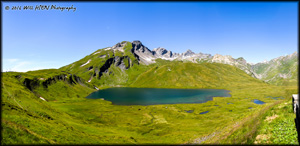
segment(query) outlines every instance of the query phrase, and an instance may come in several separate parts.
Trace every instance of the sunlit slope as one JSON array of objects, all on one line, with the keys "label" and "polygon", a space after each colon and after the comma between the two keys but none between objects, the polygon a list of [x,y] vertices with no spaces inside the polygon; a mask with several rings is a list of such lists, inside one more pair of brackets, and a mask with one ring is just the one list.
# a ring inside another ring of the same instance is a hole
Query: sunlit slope
[{"label": "sunlit slope", "polygon": [[134,48],[132,43],[124,41],[111,47],[100,49],[75,62],[60,68],[59,70],[69,72],[78,76],[86,83],[90,84],[99,88],[104,87],[126,86],[139,87],[173,88],[222,88],[230,86],[244,86],[257,84],[258,85],[266,84],[250,76],[249,76],[243,71],[236,67],[222,63],[194,63],[187,61],[180,61],[176,60],[172,61],[163,60],[159,58],[154,61],[157,63],[146,65],[142,63],[140,57],[134,53]]},{"label": "sunlit slope", "polygon": [[[122,70],[117,64],[111,64],[107,72],[103,73],[100,79],[94,78],[92,83],[87,81],[81,71],[80,63],[77,74],[67,69],[54,69],[34,71],[25,73],[3,73],[2,90],[2,106],[3,144],[38,143],[75,144],[105,144],[109,143],[118,144],[124,143],[129,144],[148,144],[155,143],[169,144],[198,143],[198,139],[214,132],[221,134],[228,134],[228,129],[232,129],[232,125],[268,105],[272,105],[275,100],[264,97],[269,96],[288,98],[290,94],[285,94],[285,89],[269,85],[252,77],[236,67],[217,63],[203,63],[199,64],[177,61],[171,62],[157,59],[157,63],[149,65],[135,64],[126,70]],[[83,98],[95,90],[94,84],[109,86],[119,85],[137,87],[172,88],[203,88],[230,89],[231,98],[217,98],[202,104],[184,104],[141,106],[120,106],[111,104],[111,102],[103,100],[94,100]],[[259,99],[267,103],[266,105],[257,105],[252,102],[253,99]],[[122,82],[118,79],[123,78],[120,74],[127,75]],[[210,111],[204,115],[198,114],[204,111]],[[194,113],[187,113],[186,110],[194,110]],[[241,137],[248,133],[243,130]],[[253,125],[249,124],[249,129],[253,129]],[[43,97],[46,101],[39,97]]]},{"label": "sunlit slope", "polygon": [[[108,127],[111,126],[98,121],[104,120],[92,115],[80,117],[80,113],[86,115],[84,110],[71,113],[66,112],[57,107],[53,107],[51,103],[57,103],[56,102],[73,104],[71,103],[85,100],[85,96],[93,91],[88,88],[84,87],[77,83],[74,85],[64,81],[58,81],[48,86],[48,88],[39,89],[38,85],[32,90],[28,89],[23,83],[24,78],[32,78],[42,77],[46,78],[46,74],[43,74],[43,71],[24,73],[3,73],[2,83],[2,93],[1,97],[2,101],[1,106],[2,115],[1,119],[2,129],[1,128],[2,136],[1,144],[66,144],[70,143],[74,144],[105,143],[132,143],[132,140],[127,132],[123,133],[121,128],[115,127]],[[109,105],[108,101],[102,101],[98,104],[96,100],[98,108],[104,104]],[[48,73],[52,77],[58,73],[55,69]],[[44,96],[42,97],[48,101],[41,99],[38,95]],[[18,78],[14,77],[21,74],[22,77]],[[73,110],[72,106],[69,110]],[[99,120],[94,121],[95,118]]]},{"label": "sunlit slope", "polygon": [[[43,143],[62,144],[109,144],[107,143],[119,144],[123,143],[130,144],[152,144],[150,143],[175,144],[192,143],[198,139],[216,131],[218,133],[227,133],[225,127],[230,130],[232,125],[247,116],[251,115],[255,111],[259,111],[263,106],[254,104],[251,99],[259,99],[265,101],[268,105],[272,104],[275,100],[264,97],[269,96],[282,96],[286,99],[285,90],[278,90],[282,87],[260,86],[255,85],[264,84],[255,80],[251,82],[252,86],[238,89],[240,82],[235,82],[237,88],[231,91],[232,98],[214,98],[214,100],[201,104],[185,104],[163,105],[141,106],[122,106],[114,105],[107,101],[103,100],[93,100],[81,98],[91,92],[88,88],[75,81],[76,84],[61,80],[48,85],[47,88],[42,88],[31,86],[32,91],[23,84],[24,78],[31,79],[48,79],[61,74],[61,71],[55,70],[43,70],[26,73],[4,73],[2,83],[2,144],[39,144]],[[37,94],[41,94],[47,101],[41,100]],[[209,110],[209,113],[202,115],[198,113]],[[186,110],[194,110],[194,113],[187,113]],[[40,80],[39,85],[43,85],[44,80]],[[249,125],[250,129],[254,129],[252,125]],[[16,77],[16,75],[21,75],[21,77]],[[251,77],[246,81],[251,81]],[[253,106],[253,110],[248,108]],[[142,76],[149,73],[145,72]],[[173,64],[164,64],[170,66]],[[136,70],[132,70],[134,72],[139,72]],[[188,63],[182,65],[188,65]]]},{"label": "sunlit slope", "polygon": [[106,85],[126,84],[127,78],[128,80],[128,75],[125,71],[131,67],[139,64],[138,61],[131,51],[133,45],[129,42],[124,41],[119,44],[123,45],[119,47],[113,46],[120,49],[111,49],[112,47],[103,48],[96,51],[75,62],[60,68],[60,70],[66,71],[77,75],[87,82],[97,86]]},{"label": "sunlit slope", "polygon": [[271,84],[278,85],[283,85],[294,86],[298,85],[298,54],[299,53],[295,52],[292,54],[288,55],[279,57],[266,62],[258,63],[252,66],[253,70],[257,75],[258,78],[267,82]]},{"label": "sunlit slope", "polygon": [[63,134],[68,135],[69,140],[74,140],[77,134],[81,134],[81,132],[74,127],[67,124],[68,121],[72,121],[69,116],[65,113],[60,112],[48,105],[48,103],[38,97],[31,91],[20,83],[20,81],[13,76],[4,73],[2,80],[2,122],[3,130],[1,130],[3,138],[2,140],[3,144],[10,144],[33,143],[55,143],[60,139],[59,135]]},{"label": "sunlit slope", "polygon": [[[55,69],[44,69],[46,70],[31,71],[24,73],[17,72],[3,73],[3,79],[9,78],[13,81],[16,80],[19,86],[20,86],[31,92],[37,98],[41,97],[48,101],[62,99],[79,98],[83,98],[95,90],[93,85],[85,83],[85,81],[79,77],[73,74]],[[10,86],[15,89],[19,89],[15,86]]]},{"label": "sunlit slope", "polygon": [[254,78],[247,74],[243,71],[233,66],[224,64],[216,63],[204,63],[198,64],[192,63],[174,62],[170,62],[163,65],[156,65],[144,73],[137,77],[135,81],[130,86],[137,87],[145,87],[168,88],[206,88],[225,89],[231,87],[261,86],[268,85],[260,80]]},{"label": "sunlit slope", "polygon": [[[253,138],[263,112],[278,102],[289,99],[291,94],[297,93],[296,87],[292,86],[283,87],[271,85],[252,77],[235,66],[219,63],[192,63],[188,61],[170,61],[158,59],[153,64],[145,65],[139,60],[139,56],[135,56],[132,51],[132,43],[124,41],[112,47],[114,49],[104,48],[96,51],[82,59],[58,69],[49,69],[33,71],[23,73],[15,72],[3,73],[2,83],[2,144],[19,144],[23,143],[30,144],[36,143],[67,144],[119,144],[123,143],[130,144],[166,144],[203,143],[203,139],[207,138],[205,143],[244,143],[244,141],[253,142]],[[170,88],[205,88],[230,90],[231,98],[216,97],[211,101],[200,104],[177,104],[142,106],[138,105],[130,106],[124,106],[114,105],[109,101],[98,99],[99,100],[86,99],[85,97],[96,90],[95,86],[101,89],[118,86],[127,87]],[[253,99],[258,99],[267,103],[263,105],[253,104]],[[265,97],[269,96],[285,98],[276,100]],[[212,134],[216,136],[211,139],[206,137]],[[205,111],[209,111],[206,115],[198,114]],[[185,112],[193,109],[193,113]]]}]

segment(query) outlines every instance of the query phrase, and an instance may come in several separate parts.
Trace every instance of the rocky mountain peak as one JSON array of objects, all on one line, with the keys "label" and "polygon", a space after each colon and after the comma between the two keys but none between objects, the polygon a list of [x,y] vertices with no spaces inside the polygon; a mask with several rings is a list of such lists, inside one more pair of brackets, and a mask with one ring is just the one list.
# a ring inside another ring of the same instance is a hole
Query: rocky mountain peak
[{"label": "rocky mountain peak", "polygon": [[154,50],[152,51],[154,54],[155,56],[155,54],[159,55],[163,55],[167,53],[168,51],[164,48],[159,47],[159,48],[152,49]]},{"label": "rocky mountain peak", "polygon": [[118,43],[112,47],[113,49],[119,47],[121,47],[121,43]]},{"label": "rocky mountain peak", "polygon": [[131,43],[134,44],[142,44],[141,41],[137,40],[135,40]]},{"label": "rocky mountain peak", "polygon": [[146,53],[150,52],[152,54],[150,50],[141,43],[141,42],[137,40],[132,42],[132,46],[133,48],[131,49],[141,52],[148,52]]},{"label": "rocky mountain peak", "polygon": [[[112,47],[110,48],[113,49],[114,51],[117,50],[123,52],[124,52],[124,49],[123,49],[126,44],[126,41],[124,41],[122,42],[120,44],[120,42],[115,45]],[[108,49],[110,49],[109,47]]]},{"label": "rocky mountain peak", "polygon": [[183,56],[191,56],[195,54],[196,53],[192,52],[189,48],[184,54],[183,52]]},{"label": "rocky mountain peak", "polygon": [[166,58],[164,59],[168,58],[172,58],[173,56],[173,55],[172,51],[168,51],[167,49],[160,47],[158,48],[153,49],[153,51],[152,52],[155,57],[160,58]]},{"label": "rocky mountain peak", "polygon": [[241,64],[246,65],[247,64],[246,60],[242,57],[240,57],[236,59],[237,62]]},{"label": "rocky mountain peak", "polygon": [[133,41],[132,43],[132,47],[135,49],[133,50],[137,50],[141,48],[144,48],[143,44],[139,41]]},{"label": "rocky mountain peak", "polygon": [[287,56],[290,58],[299,56],[298,55],[298,52],[296,50],[295,52]]},{"label": "rocky mountain peak", "polygon": [[155,57],[153,55],[152,51],[151,51],[140,42],[140,41],[137,40],[132,42],[132,53],[133,53],[138,56],[139,56],[138,60],[146,64],[150,64],[156,62],[154,61]]},{"label": "rocky mountain peak", "polygon": [[212,62],[223,63],[227,64],[231,64],[231,66],[234,62],[234,59],[229,55],[227,55],[223,56],[219,54],[215,54],[213,57]]}]

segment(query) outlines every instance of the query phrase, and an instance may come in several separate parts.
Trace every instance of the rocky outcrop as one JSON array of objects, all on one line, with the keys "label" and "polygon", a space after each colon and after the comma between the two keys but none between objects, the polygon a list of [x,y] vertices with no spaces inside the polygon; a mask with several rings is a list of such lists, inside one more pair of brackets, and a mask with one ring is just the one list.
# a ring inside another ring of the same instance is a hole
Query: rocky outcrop
[{"label": "rocky outcrop", "polygon": [[153,63],[155,63],[154,59],[155,60],[156,59],[153,54],[152,51],[151,51],[146,47],[139,41],[133,41],[132,43],[132,47],[131,52],[136,55],[134,56],[140,56],[137,59],[141,62],[142,62],[147,65]]},{"label": "rocky outcrop", "polygon": [[75,83],[83,84],[83,80],[79,77],[75,75],[71,75],[70,77],[69,75],[69,80],[68,80],[70,84],[77,84]]},{"label": "rocky outcrop", "polygon": [[[131,62],[129,57],[127,56],[123,56],[121,57],[117,56],[115,57],[114,58],[114,65],[118,67],[123,71],[129,68],[130,68],[130,62]],[[128,65],[126,66],[124,61],[127,61]]]},{"label": "rocky outcrop", "polygon": [[93,69],[93,66],[91,66],[87,68],[88,71]]},{"label": "rocky outcrop", "polygon": [[133,41],[132,44],[132,52],[139,61],[147,65],[153,63],[155,63],[155,59],[162,58],[160,59],[169,60],[184,60],[191,61],[196,63],[198,59],[199,60],[208,60],[212,58],[213,57],[209,54],[205,54],[201,53],[197,54],[192,51],[189,48],[186,52],[182,53],[173,53],[173,52],[162,47],[155,48],[151,51],[146,47],[139,41]]},{"label": "rocky outcrop", "polygon": [[[121,56],[115,56],[115,57],[107,59],[105,63],[103,64],[98,73],[99,74],[99,78],[98,76],[99,80],[103,74],[103,73],[107,73],[111,65],[115,65],[115,66],[120,68],[123,71],[130,68],[131,66],[131,60],[128,56],[124,56],[120,57]],[[128,64],[126,66],[125,62],[125,60]]]},{"label": "rocky outcrop", "polygon": [[103,64],[102,67],[100,69],[99,74],[98,72],[99,76],[98,78],[100,79],[103,74],[103,73],[107,72],[109,68],[113,62],[114,58],[111,58],[107,59],[105,63],[104,62],[104,66]]},{"label": "rocky outcrop", "polygon": [[193,52],[189,49],[184,53],[183,54],[184,57],[192,56],[196,53]]},{"label": "rocky outcrop", "polygon": [[59,75],[52,77],[51,77],[42,82],[42,85],[46,88],[50,85],[55,83],[60,80],[65,81],[67,80],[67,75],[65,74],[61,74],[63,75]]},{"label": "rocky outcrop", "polygon": [[126,45],[126,41],[120,43],[118,43],[111,48],[111,49],[116,50],[123,52],[124,52],[124,46]]},{"label": "rocky outcrop", "polygon": [[235,60],[232,56],[228,55],[222,56],[224,55],[215,54],[217,55],[214,55],[211,61],[212,62],[227,64],[237,67],[253,77],[257,78],[257,76],[254,72],[250,64],[247,63],[245,59],[241,57],[236,59]]},{"label": "rocky outcrop", "polygon": [[240,64],[245,65],[247,65],[247,64],[246,60],[242,57],[241,57],[235,60]]},{"label": "rocky outcrop", "polygon": [[83,85],[83,80],[79,77],[75,75],[69,74],[69,76],[66,74],[61,74],[59,75],[58,75],[44,79],[45,78],[39,78],[41,79],[35,78],[32,79],[28,78],[24,78],[20,75],[16,76],[14,76],[18,79],[22,81],[23,85],[31,91],[35,91],[33,90],[39,87],[42,86],[45,88],[49,88],[47,87],[51,85],[52,84],[54,84],[59,81],[65,81],[70,84],[73,85],[78,83],[82,85]]},{"label": "rocky outcrop", "polygon": [[160,57],[167,53],[168,51],[164,48],[159,48],[161,47],[157,48],[154,48],[152,52],[155,57]]},{"label": "rocky outcrop", "polygon": [[177,58],[178,56],[177,52],[176,54],[175,52],[174,55],[172,51],[169,51],[164,48],[159,47],[159,48],[152,49],[154,50],[152,52],[155,58],[159,58],[167,60],[173,60]]},{"label": "rocky outcrop", "polygon": [[[174,59],[181,60],[188,60],[193,62],[197,62],[196,60],[198,59],[203,60],[201,59],[207,60],[212,57],[211,56],[210,54],[203,54],[201,53],[197,54],[193,52],[190,50],[188,50],[184,53],[173,53],[173,52],[162,47],[157,48],[153,49],[153,51],[150,50],[146,47],[139,41],[134,41],[130,44],[132,44],[132,47],[131,52],[138,61],[140,63],[146,64],[146,65],[150,64],[155,63],[155,59],[162,58],[160,59],[171,60],[176,60]],[[116,50],[116,49],[124,52],[124,48],[127,42],[121,42],[123,43],[118,43],[111,48],[111,49]],[[105,50],[108,48],[104,49]]]},{"label": "rocky outcrop", "polygon": [[31,91],[33,91],[33,89],[38,87],[40,84],[39,80],[37,79],[31,79],[25,78],[23,82],[23,83],[25,86],[27,88]]},{"label": "rocky outcrop", "polygon": [[217,54],[213,56],[212,61],[212,62],[221,63],[227,64],[234,65],[235,60],[229,55],[222,56],[222,55]]}]

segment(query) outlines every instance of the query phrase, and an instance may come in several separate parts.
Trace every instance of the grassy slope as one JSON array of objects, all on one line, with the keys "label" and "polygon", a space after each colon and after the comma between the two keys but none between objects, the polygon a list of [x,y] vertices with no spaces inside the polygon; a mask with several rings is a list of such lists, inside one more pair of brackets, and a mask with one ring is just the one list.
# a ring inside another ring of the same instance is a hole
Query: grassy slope
[{"label": "grassy slope", "polygon": [[[78,92],[81,96],[85,96],[93,90],[84,92],[75,90],[84,89],[79,85],[71,86],[61,81],[48,87],[48,91],[43,95],[47,98],[46,94],[55,96],[49,103],[41,100],[20,84],[20,81],[13,77],[15,73],[5,73],[3,77],[3,107],[4,143],[65,143],[160,143],[164,144],[169,143],[197,143],[197,139],[214,132],[227,133],[226,127],[231,127],[235,123],[247,117],[252,115],[267,105],[274,104],[275,100],[264,98],[267,96],[285,96],[284,90],[273,90],[280,87],[270,86],[260,81],[254,79],[237,68],[228,65],[220,64],[202,64],[163,62],[158,61],[157,65],[144,66],[142,65],[134,67],[125,72],[131,75],[127,80],[135,87],[152,87],[171,88],[221,88],[231,90],[232,98],[216,98],[212,101],[202,104],[150,105],[152,106],[124,106],[112,105],[109,101],[79,98],[71,92]],[[251,102],[252,99],[260,99],[268,103],[265,105],[257,105]],[[42,95],[45,90],[39,88],[36,91]],[[198,113],[209,110],[209,113],[202,115]],[[194,110],[194,113],[186,113],[185,110]],[[18,108],[19,104],[27,109]],[[27,75],[32,75],[37,72],[32,72]],[[64,90],[68,92],[55,92]],[[155,76],[151,75],[156,71]],[[253,109],[248,109],[248,107],[253,107]],[[46,77],[42,75],[38,77]],[[229,102],[235,104],[227,104]],[[208,139],[207,143],[211,143]]]},{"label": "grassy slope", "polygon": [[186,63],[170,62],[160,66],[156,65],[154,66],[146,72],[138,76],[136,80],[130,85],[133,87],[145,87],[168,88],[214,88],[223,89],[231,87],[245,87],[249,85],[247,84],[254,85],[267,85],[261,81],[255,79],[245,73],[241,70],[235,67],[229,65],[217,63],[203,63],[199,64],[191,63]]},{"label": "grassy slope", "polygon": [[[107,59],[117,57],[115,56],[123,57],[121,56],[126,56],[130,58],[131,62],[130,63],[128,59],[124,59],[125,66],[127,67],[129,66],[137,68],[144,68],[142,67],[136,67],[138,66],[138,62],[137,60],[131,52],[132,45],[130,42],[126,42],[125,46],[124,47],[124,52],[117,51],[115,52],[112,50],[106,50],[107,48],[100,49],[96,51],[91,54],[84,57],[84,58],[73,63],[60,68],[60,70],[66,71],[79,76],[86,81],[90,79],[92,79],[90,83],[100,88],[102,87],[106,87],[118,85],[127,85],[128,83],[128,78],[133,77],[135,76],[133,75],[129,77],[127,72],[123,71],[119,68],[113,65],[112,65],[108,71],[108,73],[104,73],[102,77],[99,80],[99,76],[98,71],[99,73],[100,69],[105,63]],[[89,64],[83,65],[88,62],[90,60]],[[95,73],[96,77],[92,77]],[[90,70],[88,69],[91,68]],[[141,69],[136,69],[139,70]]]},{"label": "grassy slope", "polygon": [[[298,60],[297,56],[289,59],[288,59],[285,57],[278,61],[272,61],[268,64],[265,64],[263,63],[255,65],[253,69],[257,74],[261,74],[265,73],[267,75],[263,77],[262,80],[269,80],[268,82],[275,85],[292,86],[296,86],[298,83]],[[284,79],[284,78],[278,76],[278,74],[290,74],[291,76],[287,78]]]},{"label": "grassy slope", "polygon": [[[82,96],[87,96],[91,91],[87,91],[83,87],[79,88],[77,87],[81,85],[75,85],[71,87],[66,84],[63,85],[68,89],[56,87],[60,87],[61,83],[53,84],[48,88],[55,88],[57,92],[49,89],[48,93],[54,93],[61,92],[62,94],[56,96],[54,101],[47,102],[40,99],[25,87],[20,84],[20,81],[9,73],[4,73],[2,83],[2,124],[3,128],[2,133],[3,137],[2,144],[17,144],[24,143],[22,144],[37,143],[37,144],[44,143],[84,143],[106,143],[111,142],[117,143],[130,142],[130,139],[123,138],[123,134],[115,132],[111,132],[111,129],[105,127],[100,123],[91,122],[89,117],[84,118],[64,112],[64,111],[52,106],[51,103],[59,102],[64,103],[81,102],[85,98],[79,98],[75,95],[70,94],[70,92],[81,93]],[[78,92],[77,89],[86,91],[84,92]],[[67,99],[64,94],[68,94]],[[98,131],[95,135],[93,131]],[[116,137],[120,137],[120,139],[115,139]]]},{"label": "grassy slope", "polygon": [[[246,140],[249,144],[255,135],[250,128],[254,125],[258,125],[256,119],[244,121],[247,118],[262,115],[261,110],[272,105],[278,101],[264,97],[269,96],[282,96],[286,98],[290,96],[283,87],[271,86],[251,77],[239,69],[233,66],[215,63],[207,63],[195,64],[181,61],[173,62],[158,59],[156,64],[147,65],[138,65],[130,53],[131,43],[127,43],[124,54],[101,49],[96,51],[101,53],[88,55],[81,60],[56,70],[44,70],[25,73],[4,73],[2,87],[2,106],[3,144],[20,143],[55,143],[62,144],[71,143],[75,144],[100,143],[159,143],[163,144],[202,143],[215,143],[219,139],[207,138],[204,142],[203,137],[215,133],[215,137],[223,139],[222,143],[240,143],[245,140],[244,135],[249,134]],[[81,98],[96,90],[79,84],[71,85],[63,81],[59,81],[51,85],[46,89],[40,87],[35,89],[35,95],[21,84],[14,76],[20,74],[24,77],[33,79],[47,78],[61,74],[61,70],[70,72],[81,77],[85,83],[95,85],[100,88],[105,88],[118,85],[136,87],[183,88],[217,88],[230,90],[232,97],[228,98],[217,98],[202,104],[183,104],[140,106],[127,106],[113,105],[108,101]],[[119,67],[111,66],[108,73],[103,75],[100,80],[93,79],[91,83],[87,83],[93,73],[103,65],[108,56],[104,59],[98,59],[103,54],[111,54],[109,56],[128,55],[132,60],[131,68],[122,72]],[[257,105],[252,102],[253,99],[259,99],[267,103],[264,105]],[[245,123],[241,128],[235,130],[235,123]],[[45,98],[48,102],[38,99],[37,93]],[[90,59],[90,63],[83,67],[79,67]],[[208,110],[209,113],[202,115],[198,113]],[[86,70],[89,66],[94,66],[91,71]],[[194,110],[194,113],[188,113],[184,110]],[[239,139],[229,135],[239,135]],[[226,104],[230,102],[234,104]]]},{"label": "grassy slope", "polygon": [[296,144],[298,145],[297,133],[294,120],[296,117],[293,111],[292,106],[291,99],[287,101],[277,105],[273,107],[263,116],[263,120],[256,133],[256,137],[254,142],[252,143],[257,144]]},{"label": "grassy slope", "polygon": [[[267,104],[260,109],[262,110],[257,110],[246,118],[236,123],[233,127],[234,130],[230,129],[228,135],[224,137],[224,133],[222,138],[218,137],[220,136],[215,137],[212,141],[223,144],[251,144],[255,143],[256,144],[255,140],[257,136],[263,128],[262,129],[261,123],[265,124],[264,121],[267,115],[270,115],[270,112],[274,114],[274,107],[278,106],[278,104],[282,105],[283,102],[291,103],[291,96],[293,94],[298,93],[298,87],[294,86],[284,87],[277,86],[273,86],[274,88],[268,90],[273,90],[272,92],[282,92],[284,100],[273,100],[276,101],[271,104]],[[286,132],[295,133],[296,131],[295,127],[293,127],[295,123],[293,123],[294,117],[289,111],[285,110],[278,110],[275,112],[280,113],[282,120],[289,121],[289,123],[285,123],[286,126],[290,128],[289,131],[282,130],[282,132]],[[268,136],[272,135],[274,141],[268,144],[278,144],[280,139],[282,139],[282,135],[278,135],[278,133],[273,133]],[[268,93],[263,90],[259,89],[259,92],[265,93],[271,97],[279,97],[278,94],[272,94],[274,95]],[[280,140],[282,144],[297,144],[297,141],[284,141]],[[267,131],[270,132],[269,130],[278,127],[272,127],[275,125],[269,125]],[[273,99],[266,96],[262,99],[264,101]],[[291,108],[291,104],[285,106],[286,109]],[[266,142],[261,142],[261,141],[257,144],[266,144]],[[253,92],[257,92],[257,90],[253,90]]]}]

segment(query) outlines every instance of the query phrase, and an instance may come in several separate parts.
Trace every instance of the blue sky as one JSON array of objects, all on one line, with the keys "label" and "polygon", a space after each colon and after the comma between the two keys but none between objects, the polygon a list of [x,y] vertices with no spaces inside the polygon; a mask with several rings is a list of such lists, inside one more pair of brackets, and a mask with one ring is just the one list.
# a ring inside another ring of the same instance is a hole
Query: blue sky
[{"label": "blue sky", "polygon": [[[139,40],[147,47],[151,50],[158,47],[163,47],[177,53],[181,53],[189,49],[197,53],[201,52],[211,54],[231,55],[233,58],[244,57],[248,62],[255,63],[293,53],[298,50],[298,2],[67,2],[22,2],[2,2],[2,71],[23,71],[51,68],[58,68],[67,65],[84,57],[101,48],[112,46],[121,41],[128,41]],[[34,10],[37,5],[54,5],[64,7],[76,7],[76,11],[47,10]],[[33,6],[33,10],[12,10],[12,6]],[[8,5],[9,9],[5,10]]]}]

